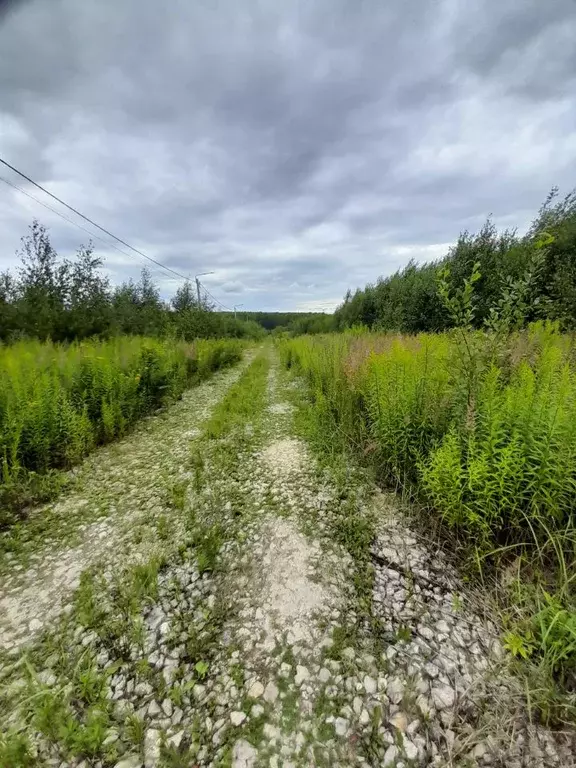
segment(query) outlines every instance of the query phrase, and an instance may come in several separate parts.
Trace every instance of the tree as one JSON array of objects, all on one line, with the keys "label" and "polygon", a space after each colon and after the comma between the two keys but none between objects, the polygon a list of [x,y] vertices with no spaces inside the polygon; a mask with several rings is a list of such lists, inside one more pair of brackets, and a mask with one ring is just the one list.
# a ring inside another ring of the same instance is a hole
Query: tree
[{"label": "tree", "polygon": [[66,295],[69,287],[69,263],[58,263],[57,253],[52,247],[46,228],[35,219],[31,225],[29,235],[22,238],[22,250],[20,254],[22,265],[19,271],[18,299],[18,308],[22,329],[26,334],[43,339],[50,337],[57,339],[62,329]]},{"label": "tree", "polygon": [[150,271],[145,267],[141,272],[140,280],[136,287],[138,300],[139,330],[138,332],[143,335],[156,335],[160,333],[165,326],[164,319],[164,307],[160,297],[160,293],[158,287],[154,282]]},{"label": "tree", "polygon": [[112,300],[112,312],[114,329],[115,333],[132,334],[136,334],[140,333],[138,312],[139,308],[139,297],[137,287],[133,280],[131,279],[115,288]]},{"label": "tree", "polygon": [[0,341],[6,342],[18,328],[17,311],[15,306],[16,294],[16,287],[14,279],[10,273],[7,271],[0,274]]},{"label": "tree", "polygon": [[69,293],[67,305],[68,313],[66,325],[66,331],[69,339],[108,334],[111,324],[111,292],[108,278],[102,275],[100,271],[104,262],[98,257],[94,256],[92,242],[86,246],[82,246],[78,249],[75,261],[69,265]]},{"label": "tree", "polygon": [[176,293],[171,302],[173,309],[177,312],[181,313],[199,308],[196,294],[189,280],[185,280],[187,281],[177,289]]}]

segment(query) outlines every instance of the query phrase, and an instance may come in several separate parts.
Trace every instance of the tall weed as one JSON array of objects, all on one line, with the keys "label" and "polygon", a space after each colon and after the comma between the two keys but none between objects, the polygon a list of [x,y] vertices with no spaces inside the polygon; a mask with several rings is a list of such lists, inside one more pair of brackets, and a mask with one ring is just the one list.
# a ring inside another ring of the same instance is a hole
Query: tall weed
[{"label": "tall weed", "polygon": [[476,563],[506,563],[513,557],[520,557],[520,579],[527,579],[532,586],[522,590],[523,648],[530,659],[539,659],[551,675],[576,687],[576,554],[574,521],[576,509],[576,367],[574,337],[560,333],[553,324],[536,323],[525,330],[502,336],[464,328],[442,334],[409,336],[363,332],[297,338],[279,342],[283,361],[308,379],[320,426],[330,442],[337,436],[373,464],[381,480],[411,495],[458,534],[453,540],[463,544]]},{"label": "tall weed", "polygon": [[139,419],[166,403],[179,397],[187,386],[206,377],[219,368],[236,362],[241,356],[242,342],[230,340],[199,340],[191,344],[135,337],[118,337],[109,341],[75,343],[67,346],[30,341],[0,348],[0,528],[12,520],[16,509],[33,495],[29,491],[38,485],[38,477],[50,477],[49,470],[69,468],[78,462],[97,445],[108,442],[122,435]]}]

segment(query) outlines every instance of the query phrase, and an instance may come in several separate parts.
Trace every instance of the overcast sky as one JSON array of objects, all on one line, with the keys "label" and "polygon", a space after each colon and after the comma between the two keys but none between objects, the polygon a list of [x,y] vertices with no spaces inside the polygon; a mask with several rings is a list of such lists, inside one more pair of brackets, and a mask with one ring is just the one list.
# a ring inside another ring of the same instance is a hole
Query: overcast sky
[{"label": "overcast sky", "polygon": [[[243,303],[247,309],[333,309],[346,290],[395,271],[412,257],[421,262],[443,255],[462,229],[477,229],[490,212],[498,225],[525,228],[553,184],[568,192],[576,183],[576,0],[169,0],[24,0],[0,11],[0,155],[108,229],[163,263],[185,274],[213,270],[204,282],[227,305]],[[35,215],[51,229],[53,243],[63,256],[89,237],[0,181],[0,268],[14,265],[20,238]],[[137,276],[143,261],[94,241],[114,281]],[[51,202],[2,166],[0,175]],[[167,275],[154,271],[166,296],[177,286]]]}]

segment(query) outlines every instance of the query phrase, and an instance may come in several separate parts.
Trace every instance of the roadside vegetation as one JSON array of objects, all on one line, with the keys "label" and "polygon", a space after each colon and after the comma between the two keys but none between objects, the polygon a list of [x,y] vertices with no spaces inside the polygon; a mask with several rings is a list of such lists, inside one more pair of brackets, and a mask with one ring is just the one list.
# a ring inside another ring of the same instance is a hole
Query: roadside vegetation
[{"label": "roadside vegetation", "polygon": [[281,342],[284,363],[306,377],[314,405],[316,430],[330,452],[344,447],[373,468],[381,483],[393,488],[420,506],[425,520],[443,533],[455,553],[467,557],[471,570],[493,585],[495,577],[502,600],[506,648],[526,665],[534,707],[545,720],[575,717],[576,651],[576,531],[574,527],[576,428],[573,416],[576,403],[575,347],[573,337],[561,334],[555,325],[540,323],[504,336],[464,328],[444,334],[411,336],[362,332],[299,338]]},{"label": "roadside vegetation", "polygon": [[19,343],[0,349],[0,528],[14,521],[27,503],[48,498],[58,492],[64,477],[58,470],[70,468],[97,446],[122,436],[139,419],[181,396],[185,388],[211,375],[214,371],[237,362],[242,354],[243,342],[235,340],[198,340],[191,344],[137,337],[119,337],[108,341],[75,343],[64,345],[32,341]]}]

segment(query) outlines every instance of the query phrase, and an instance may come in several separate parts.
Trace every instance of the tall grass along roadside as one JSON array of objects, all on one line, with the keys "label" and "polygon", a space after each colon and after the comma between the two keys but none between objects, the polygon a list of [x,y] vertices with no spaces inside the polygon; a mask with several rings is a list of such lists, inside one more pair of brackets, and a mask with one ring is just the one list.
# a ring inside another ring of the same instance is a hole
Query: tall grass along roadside
[{"label": "tall grass along roadside", "polygon": [[333,445],[337,441],[373,464],[382,482],[395,487],[438,516],[458,548],[485,574],[487,564],[508,584],[505,622],[508,626],[504,644],[516,658],[529,660],[536,707],[544,719],[573,717],[576,712],[576,539],[574,521],[576,502],[576,364],[574,337],[559,333],[554,325],[538,323],[495,344],[493,336],[477,331],[413,336],[360,332],[293,339],[280,344],[284,363],[308,379],[319,429]]},{"label": "tall grass along roadside", "polygon": [[139,419],[168,402],[180,397],[186,387],[210,375],[213,371],[237,361],[241,357],[242,343],[234,340],[199,340],[190,344],[136,337],[121,337],[103,342],[83,342],[66,346],[30,341],[0,348],[0,528],[12,522],[25,503],[52,494],[61,481],[61,475],[53,471],[72,467],[96,446],[120,437]]}]

